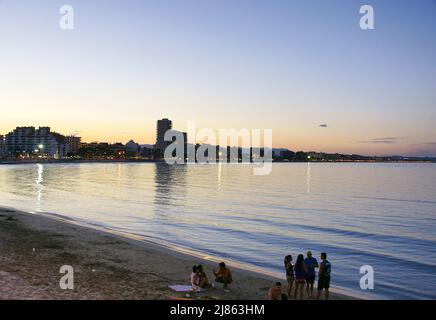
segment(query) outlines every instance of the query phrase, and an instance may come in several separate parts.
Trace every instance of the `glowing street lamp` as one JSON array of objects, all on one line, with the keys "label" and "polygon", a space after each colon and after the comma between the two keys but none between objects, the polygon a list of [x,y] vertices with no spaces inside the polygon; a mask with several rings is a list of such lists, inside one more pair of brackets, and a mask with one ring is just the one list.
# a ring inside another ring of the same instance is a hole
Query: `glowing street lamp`
[{"label": "glowing street lamp", "polygon": [[39,144],[38,147],[39,149],[43,149],[44,147],[44,145],[43,144]]}]

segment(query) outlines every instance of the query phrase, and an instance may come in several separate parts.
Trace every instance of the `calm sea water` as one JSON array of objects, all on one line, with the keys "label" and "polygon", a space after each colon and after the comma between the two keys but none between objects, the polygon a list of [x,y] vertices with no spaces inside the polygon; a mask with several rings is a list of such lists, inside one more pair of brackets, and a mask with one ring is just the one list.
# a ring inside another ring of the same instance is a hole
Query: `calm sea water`
[{"label": "calm sea water", "polygon": [[268,272],[283,274],[283,256],[289,254],[296,255],[311,249],[318,258],[320,252],[326,251],[333,265],[332,281],[335,286],[344,288],[358,294],[363,292],[359,286],[360,275],[359,270],[362,265],[371,265],[375,271],[375,289],[364,294],[385,298],[436,299],[436,164],[274,164],[271,176],[253,176],[251,165],[205,165],[171,166],[151,163],[133,164],[58,164],[6,165],[0,166],[0,205],[29,211],[61,214],[86,224],[144,236],[149,240],[167,243],[202,254],[237,262]]}]

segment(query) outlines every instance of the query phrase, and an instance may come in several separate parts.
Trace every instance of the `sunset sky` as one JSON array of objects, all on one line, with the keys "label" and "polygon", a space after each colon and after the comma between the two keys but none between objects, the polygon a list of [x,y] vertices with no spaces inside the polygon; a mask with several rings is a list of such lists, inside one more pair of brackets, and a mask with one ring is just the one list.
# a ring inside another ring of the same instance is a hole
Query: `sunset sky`
[{"label": "sunset sky", "polygon": [[[436,155],[436,0],[337,1],[245,0],[124,0],[68,1],[0,0],[0,134],[5,134],[18,125],[49,126],[62,134],[78,134],[85,141],[96,141],[154,143],[156,120],[165,117],[172,119],[175,128],[185,130],[187,121],[195,121],[198,128],[249,128],[272,129],[274,146],[298,150],[387,155]],[[59,28],[59,8],[66,3],[75,8],[75,30],[65,32]],[[359,7],[364,4],[373,5],[375,12],[375,30],[362,31],[359,26]]]}]

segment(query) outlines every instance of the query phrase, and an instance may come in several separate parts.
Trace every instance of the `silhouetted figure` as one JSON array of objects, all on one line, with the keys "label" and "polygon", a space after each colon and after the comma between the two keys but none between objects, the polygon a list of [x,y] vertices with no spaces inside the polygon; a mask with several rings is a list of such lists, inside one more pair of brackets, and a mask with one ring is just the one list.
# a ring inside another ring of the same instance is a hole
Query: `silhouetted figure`
[{"label": "silhouetted figure", "polygon": [[321,259],[322,261],[320,265],[319,271],[318,288],[317,299],[320,299],[322,291],[325,290],[325,299],[328,300],[329,298],[329,291],[331,276],[331,265],[329,261],[327,259],[327,255],[325,252],[321,253]]},{"label": "silhouetted figure", "polygon": [[224,289],[227,293],[228,289],[228,285],[232,283],[233,281],[232,275],[231,271],[227,268],[224,262],[220,262],[222,263],[219,263],[219,267],[218,270],[214,270],[214,274],[216,278],[215,281],[224,284]]},{"label": "silhouetted figure", "polygon": [[290,298],[292,295],[292,289],[294,284],[295,278],[294,271],[294,267],[292,263],[292,261],[293,259],[291,255],[287,255],[284,260],[284,262],[286,273],[287,282],[288,284],[287,289],[287,293]]},{"label": "silhouetted figure", "polygon": [[294,267],[295,275],[295,287],[294,298],[297,299],[297,294],[302,301],[303,298],[303,294],[305,283],[306,276],[307,272],[307,268],[305,264],[304,263],[304,258],[303,254],[299,254],[295,265]]}]

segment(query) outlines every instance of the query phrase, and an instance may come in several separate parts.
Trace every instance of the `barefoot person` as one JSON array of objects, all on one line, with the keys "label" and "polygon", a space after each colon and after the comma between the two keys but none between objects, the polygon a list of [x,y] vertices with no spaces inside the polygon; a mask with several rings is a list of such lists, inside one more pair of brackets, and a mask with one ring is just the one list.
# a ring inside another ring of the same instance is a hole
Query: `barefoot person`
[{"label": "barefoot person", "polygon": [[219,263],[219,267],[218,270],[214,270],[214,274],[216,278],[215,281],[224,284],[224,289],[227,293],[228,291],[228,285],[232,283],[233,281],[232,275],[231,272],[226,266],[224,262],[220,262],[222,263]]},{"label": "barefoot person", "polygon": [[327,254],[323,252],[322,254],[321,252],[321,259],[322,261],[320,265],[319,271],[317,299],[319,300],[321,296],[322,291],[325,290],[325,299],[328,300],[329,298],[330,277],[331,271],[331,265],[329,261],[327,259]]},{"label": "barefoot person", "polygon": [[305,264],[304,263],[304,258],[303,254],[299,254],[295,265],[294,267],[295,275],[295,287],[294,298],[297,299],[297,294],[302,301],[303,299],[303,294],[306,276],[307,272],[307,268]]},{"label": "barefoot person", "polygon": [[207,289],[211,287],[211,285],[206,274],[203,270],[203,266],[202,265],[198,265],[197,267],[197,271],[198,279],[199,283],[198,286],[203,289]]},{"label": "barefoot person", "polygon": [[277,282],[273,287],[269,289],[268,295],[268,299],[271,300],[287,300],[287,296],[282,292],[282,284],[279,282]]},{"label": "barefoot person", "polygon": [[307,267],[306,282],[306,289],[308,298],[312,298],[313,296],[313,291],[316,273],[315,268],[318,268],[318,263],[317,259],[312,256],[312,252],[308,250],[307,255],[307,256],[304,262]]},{"label": "barefoot person", "polygon": [[292,263],[293,258],[292,257],[291,255],[287,255],[284,260],[285,267],[286,273],[287,282],[288,284],[287,289],[287,293],[288,297],[291,297],[292,295],[292,290],[295,278],[294,273],[294,267]]}]

